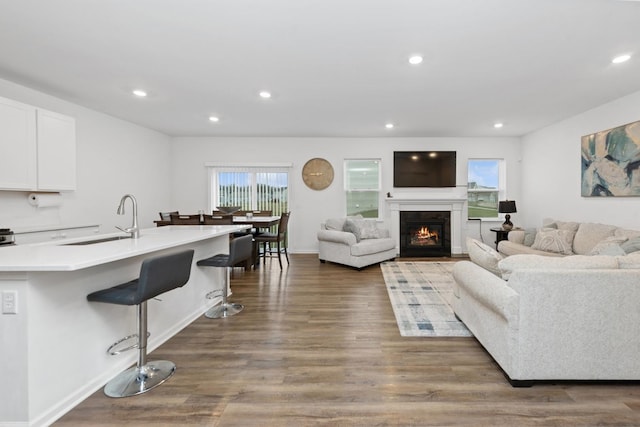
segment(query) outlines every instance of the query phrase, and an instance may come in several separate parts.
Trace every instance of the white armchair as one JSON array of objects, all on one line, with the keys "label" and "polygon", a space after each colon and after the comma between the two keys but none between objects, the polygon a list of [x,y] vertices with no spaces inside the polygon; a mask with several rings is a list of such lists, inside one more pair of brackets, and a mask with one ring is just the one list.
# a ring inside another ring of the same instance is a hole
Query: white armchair
[{"label": "white armchair", "polygon": [[374,219],[350,218],[331,218],[321,225],[321,230],[318,231],[317,236],[319,243],[319,258],[322,263],[329,261],[361,269],[367,266],[395,258],[397,253],[394,239],[389,237],[389,231],[377,225]]}]

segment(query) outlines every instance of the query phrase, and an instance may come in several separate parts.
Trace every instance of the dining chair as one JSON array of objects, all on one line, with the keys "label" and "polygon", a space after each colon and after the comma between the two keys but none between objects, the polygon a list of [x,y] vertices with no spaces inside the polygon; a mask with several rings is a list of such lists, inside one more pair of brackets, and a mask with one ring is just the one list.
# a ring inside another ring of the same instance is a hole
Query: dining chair
[{"label": "dining chair", "polygon": [[171,217],[171,213],[172,214],[178,215],[180,213],[177,211],[171,211],[169,212],[159,212],[160,217],[162,221],[170,221]]},{"label": "dining chair", "polygon": [[281,270],[282,268],[281,253],[284,252],[288,265],[289,261],[287,250],[287,237],[288,223],[290,215],[290,212],[285,212],[281,214],[276,233],[265,232],[254,236],[254,240],[258,246],[262,242],[262,255],[266,260],[267,252],[269,256],[273,256],[272,251],[272,244],[276,242],[278,260]]},{"label": "dining chair", "polygon": [[233,225],[233,219],[231,215],[207,215],[203,215],[204,219],[203,225]]},{"label": "dining chair", "polygon": [[171,214],[170,217],[171,225],[200,225],[200,214],[191,215],[187,215]]}]

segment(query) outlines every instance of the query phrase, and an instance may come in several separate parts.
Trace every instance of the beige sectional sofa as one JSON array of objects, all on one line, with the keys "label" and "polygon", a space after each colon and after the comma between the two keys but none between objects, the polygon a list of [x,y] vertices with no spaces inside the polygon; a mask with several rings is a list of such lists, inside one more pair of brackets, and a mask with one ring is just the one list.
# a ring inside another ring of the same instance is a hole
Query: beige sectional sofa
[{"label": "beige sectional sofa", "polygon": [[[573,255],[554,253],[563,257],[552,257],[535,253],[520,253],[505,257],[487,245],[471,240],[467,242],[471,261],[460,261],[452,268],[455,281],[453,304],[454,313],[470,330],[503,370],[513,386],[527,386],[536,381],[559,380],[640,380],[640,364],[637,360],[640,349],[640,334],[637,327],[640,321],[640,251],[634,251],[640,232],[601,224],[579,224],[571,244]],[[511,240],[507,248],[531,247]]]},{"label": "beige sectional sofa", "polygon": [[[570,222],[545,219],[540,229],[512,230],[508,236],[508,240],[499,242],[497,251],[506,256],[520,254],[535,254],[549,256],[565,256],[574,254],[587,255],[603,254],[620,255],[624,253],[624,246],[629,246],[633,244],[638,244],[639,231],[627,229],[608,224]],[[623,250],[619,250],[618,246],[623,246]]]},{"label": "beige sectional sofa", "polygon": [[395,242],[387,229],[378,226],[375,220],[358,217],[329,218],[321,227],[317,234],[319,245],[319,258],[322,263],[329,261],[361,269],[367,266],[395,258],[397,252]]}]

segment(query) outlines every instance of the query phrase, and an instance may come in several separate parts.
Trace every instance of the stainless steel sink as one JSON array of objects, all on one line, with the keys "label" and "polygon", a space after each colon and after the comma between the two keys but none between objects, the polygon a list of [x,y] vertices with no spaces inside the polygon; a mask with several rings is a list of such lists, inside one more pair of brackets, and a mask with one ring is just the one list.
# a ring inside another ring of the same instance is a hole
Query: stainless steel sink
[{"label": "stainless steel sink", "polygon": [[65,245],[88,245],[107,242],[126,239],[130,239],[132,237],[130,236],[112,236],[114,237],[110,237],[104,238],[91,240],[62,244]]}]

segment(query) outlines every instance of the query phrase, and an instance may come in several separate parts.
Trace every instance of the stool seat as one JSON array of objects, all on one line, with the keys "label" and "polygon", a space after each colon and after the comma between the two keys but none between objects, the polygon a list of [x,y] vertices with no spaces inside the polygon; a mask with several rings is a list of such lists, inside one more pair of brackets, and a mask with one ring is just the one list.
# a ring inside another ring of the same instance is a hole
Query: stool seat
[{"label": "stool seat", "polygon": [[226,254],[217,254],[215,256],[197,261],[197,266],[218,267],[225,267],[229,266],[230,255]]},{"label": "stool seat", "polygon": [[242,236],[233,238],[230,243],[229,250],[229,254],[217,254],[211,257],[197,261],[197,265],[203,267],[222,267],[226,269],[225,281],[223,285],[222,302],[219,306],[214,307],[206,312],[205,316],[209,318],[224,318],[232,316],[243,310],[244,306],[237,303],[232,303],[227,301],[227,290],[230,280],[230,271],[233,266],[241,262],[251,259],[253,248],[253,237],[250,233]]},{"label": "stool seat", "polygon": [[161,384],[175,372],[176,367],[173,362],[163,360],[147,362],[147,300],[173,289],[184,286],[189,281],[194,250],[186,250],[180,252],[144,260],[142,264],[139,278],[130,281],[125,283],[91,293],[87,297],[88,301],[122,305],[137,305],[138,341],[137,346],[138,350],[138,362],[135,366],[121,373],[105,385],[104,392],[108,397],[126,397],[144,393]]},{"label": "stool seat", "polygon": [[108,303],[120,305],[136,305],[140,303],[137,297],[137,290],[139,279],[136,279],[129,282],[106,289],[101,290],[90,294],[86,297],[88,301]]}]

